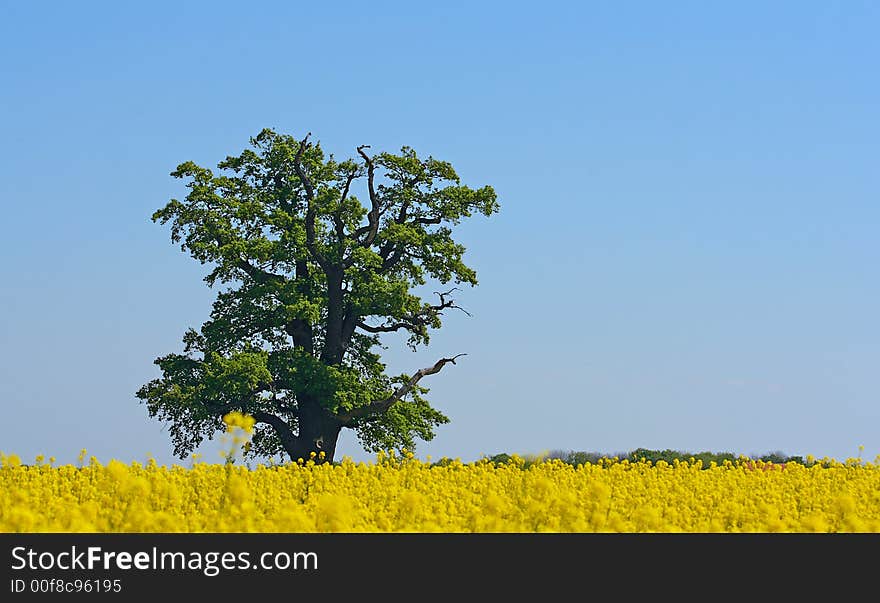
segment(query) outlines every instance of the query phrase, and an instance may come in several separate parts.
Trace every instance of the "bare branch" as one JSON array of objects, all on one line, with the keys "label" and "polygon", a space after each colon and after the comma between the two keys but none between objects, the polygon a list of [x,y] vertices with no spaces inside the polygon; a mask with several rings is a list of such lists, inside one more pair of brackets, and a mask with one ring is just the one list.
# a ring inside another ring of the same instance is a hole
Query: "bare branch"
[{"label": "bare branch", "polygon": [[360,321],[356,325],[365,331],[372,333],[377,333],[394,332],[401,329],[414,330],[418,329],[418,325],[414,324],[415,323],[401,322],[393,323],[388,325],[372,326]]},{"label": "bare branch", "polygon": [[452,299],[446,298],[459,288],[453,288],[445,292],[433,292],[440,297],[440,303],[436,305],[424,306],[421,310],[398,321],[379,325],[370,325],[362,321],[358,321],[356,326],[370,333],[381,333],[394,332],[404,329],[414,333],[421,331],[427,327],[430,320],[438,315],[442,315],[443,310],[451,308],[460,310],[469,316],[472,316],[468,311],[454,303]]},{"label": "bare branch", "polygon": [[378,413],[383,412],[410,392],[423,377],[440,372],[447,363],[456,364],[456,359],[467,354],[462,353],[449,358],[442,358],[436,362],[433,366],[418,370],[408,381],[397,389],[392,395],[387,398],[353,410],[338,416],[336,418],[344,424],[349,424],[358,419],[362,419]]},{"label": "bare branch", "polygon": [[453,300],[446,301],[445,297],[451,294],[455,291],[460,290],[456,287],[455,287],[443,293],[434,291],[434,293],[440,297],[440,305],[430,307],[434,310],[438,312],[448,308],[452,308],[459,309],[467,315],[472,316],[467,310],[455,304]]},{"label": "bare branch", "polygon": [[[360,244],[364,247],[369,247],[374,240],[378,232],[379,224],[380,200],[375,190],[374,184],[375,166],[372,159],[363,150],[371,147],[368,145],[360,145],[357,149],[358,154],[363,158],[367,166],[368,188],[371,204],[371,209],[368,215],[368,225],[362,233],[367,235]],[[358,229],[359,233],[363,229]]]}]

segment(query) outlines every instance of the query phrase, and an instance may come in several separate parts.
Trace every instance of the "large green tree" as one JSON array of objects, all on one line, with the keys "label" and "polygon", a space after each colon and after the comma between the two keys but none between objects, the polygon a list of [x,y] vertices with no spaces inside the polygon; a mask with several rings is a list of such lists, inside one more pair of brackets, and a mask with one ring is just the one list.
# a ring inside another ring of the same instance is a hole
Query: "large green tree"
[{"label": "large green tree", "polygon": [[[462,185],[450,162],[420,157],[408,146],[398,154],[369,152],[370,146],[357,146],[356,157],[340,161],[324,153],[319,143],[266,129],[250,140],[249,148],[218,163],[217,172],[186,161],[170,175],[187,181],[188,194],[184,200],[173,199],[152,216],[153,221],[171,224],[171,239],[198,261],[213,267],[205,279],[209,286],[228,285],[218,292],[209,321],[183,335],[184,350],[155,359],[163,375],[140,388],[136,395],[147,405],[150,416],[169,423],[175,454],[182,458],[224,427],[222,416],[233,410],[254,416],[257,424],[248,454],[255,456],[289,455],[291,459],[308,458],[311,452],[332,461],[341,428],[353,428],[367,451],[415,446],[415,438],[431,440],[436,426],[449,420],[426,401],[420,379],[438,372],[458,357],[444,358],[410,375],[388,375],[379,353],[382,333],[405,332],[412,349],[429,342],[429,329],[440,328],[443,312],[457,307],[448,283],[476,285],[476,272],[463,262],[464,247],[453,239],[452,227],[476,212],[489,216],[499,209],[492,186],[475,189]],[[416,291],[431,280],[449,289],[423,299]]]}]

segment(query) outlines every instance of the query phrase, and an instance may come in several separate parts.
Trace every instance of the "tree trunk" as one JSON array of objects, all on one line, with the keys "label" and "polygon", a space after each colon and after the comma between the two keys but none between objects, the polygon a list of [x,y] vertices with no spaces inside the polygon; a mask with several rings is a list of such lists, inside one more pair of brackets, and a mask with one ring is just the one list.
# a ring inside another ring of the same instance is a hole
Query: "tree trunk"
[{"label": "tree trunk", "polygon": [[344,316],[343,291],[342,292],[343,273],[340,269],[336,271],[327,271],[327,316],[325,328],[324,343],[321,359],[324,364],[331,365],[341,364],[344,352],[342,335]]},{"label": "tree trunk", "polygon": [[[320,463],[333,461],[339,434],[342,426],[341,422],[323,408],[316,404],[307,404],[302,406],[299,419],[299,432],[297,437],[285,444],[285,449],[290,456],[292,461],[296,462],[300,458],[307,462],[311,457],[311,452],[315,453],[314,462]],[[319,456],[322,451],[325,457]]]}]

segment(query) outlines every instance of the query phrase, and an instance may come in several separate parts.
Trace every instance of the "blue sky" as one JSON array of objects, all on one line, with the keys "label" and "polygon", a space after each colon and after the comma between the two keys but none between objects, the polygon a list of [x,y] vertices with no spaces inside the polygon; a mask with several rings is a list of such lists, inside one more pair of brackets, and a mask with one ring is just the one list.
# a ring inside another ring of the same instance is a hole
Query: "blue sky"
[{"label": "blue sky", "polygon": [[[168,228],[150,222],[151,213],[182,191],[169,172],[186,159],[211,167],[265,127],[300,136],[308,131],[336,156],[352,156],[357,145],[393,151],[404,145],[453,163],[466,184],[495,186],[502,207],[498,216],[473,218],[458,231],[481,283],[457,298],[473,316],[451,315],[428,349],[413,353],[391,338],[387,359],[392,372],[411,372],[448,354],[469,354],[430,380],[432,402],[453,420],[416,454],[476,459],[485,454],[555,450],[624,452],[638,447],[848,457],[880,454],[880,323],[878,319],[880,90],[876,69],[880,51],[880,6],[872,2],[798,2],[713,4],[696,2],[362,3],[0,3],[0,202],[2,209],[0,321],[0,450],[30,459],[41,453],[74,463],[81,447],[102,459],[175,461],[166,429],[149,418],[133,392],[159,374],[152,359],[181,348],[181,334],[206,320],[214,293],[200,280],[207,270],[170,243]],[[343,432],[337,454],[369,461],[351,432]]]}]

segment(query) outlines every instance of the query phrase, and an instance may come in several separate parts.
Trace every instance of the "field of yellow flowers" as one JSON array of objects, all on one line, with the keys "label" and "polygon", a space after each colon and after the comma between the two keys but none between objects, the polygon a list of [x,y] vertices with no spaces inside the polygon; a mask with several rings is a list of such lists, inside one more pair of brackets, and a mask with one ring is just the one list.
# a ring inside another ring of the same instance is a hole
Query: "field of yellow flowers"
[{"label": "field of yellow flowers", "polygon": [[0,532],[535,532],[856,532],[880,532],[880,466],[859,462],[776,465],[741,461],[703,468],[700,462],[650,463],[611,459],[575,466],[554,460],[525,465],[521,458],[498,466],[490,462],[430,464],[409,456],[382,455],[373,463],[316,464],[312,461],[252,468],[236,464],[195,463],[190,467],[111,461],[104,465],[93,458],[82,466],[22,465],[15,456],[4,457],[0,475]]},{"label": "field of yellow flowers", "polygon": [[255,422],[245,414],[229,413],[224,442],[230,446],[223,464],[195,462],[189,467],[111,461],[105,465],[82,451],[79,465],[57,466],[38,456],[34,465],[22,465],[18,456],[0,454],[0,532],[714,532],[880,532],[880,465],[849,458],[843,463],[827,458],[820,462],[773,464],[744,458],[703,467],[701,461],[666,463],[612,458],[574,466],[556,459],[528,464],[517,455],[503,465],[486,460],[465,464],[459,460],[430,464],[410,454],[382,453],[375,463],[316,463],[315,457],[287,464],[250,467],[235,464],[236,451],[246,447]]}]

